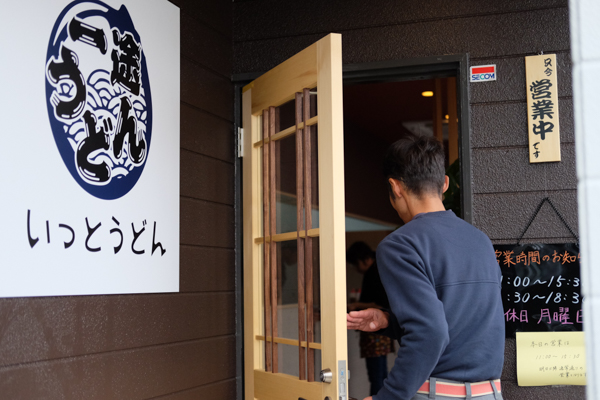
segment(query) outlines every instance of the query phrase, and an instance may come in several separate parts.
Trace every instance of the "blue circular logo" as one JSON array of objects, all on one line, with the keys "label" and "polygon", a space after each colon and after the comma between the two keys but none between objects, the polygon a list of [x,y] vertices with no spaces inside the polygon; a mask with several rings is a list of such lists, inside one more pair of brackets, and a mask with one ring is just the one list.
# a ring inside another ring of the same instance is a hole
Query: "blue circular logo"
[{"label": "blue circular logo", "polygon": [[46,59],[46,99],[49,118],[56,145],[67,168],[73,177],[82,188],[95,197],[107,200],[117,199],[125,195],[135,186],[144,168],[150,150],[152,127],[152,101],[145,56],[140,37],[124,4],[117,10],[98,0],[79,0],[71,3],[62,11],[56,21],[50,37]]}]

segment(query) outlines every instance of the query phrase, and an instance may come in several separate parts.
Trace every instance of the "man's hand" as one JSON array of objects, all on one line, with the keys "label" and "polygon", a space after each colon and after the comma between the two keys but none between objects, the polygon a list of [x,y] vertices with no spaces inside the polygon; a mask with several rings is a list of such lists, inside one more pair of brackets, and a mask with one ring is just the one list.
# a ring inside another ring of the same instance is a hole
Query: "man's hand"
[{"label": "man's hand", "polygon": [[370,396],[364,399],[365,400],[372,400],[372,396]]},{"label": "man's hand", "polygon": [[389,316],[380,309],[368,308],[369,309],[358,311],[353,311],[347,314],[347,329],[355,330],[359,330],[367,332],[374,332],[388,327],[389,323]]},{"label": "man's hand", "polygon": [[373,302],[369,303],[359,302],[353,302],[355,303],[350,303],[347,305],[348,311],[354,311],[361,310],[369,308],[380,308],[377,304]]}]

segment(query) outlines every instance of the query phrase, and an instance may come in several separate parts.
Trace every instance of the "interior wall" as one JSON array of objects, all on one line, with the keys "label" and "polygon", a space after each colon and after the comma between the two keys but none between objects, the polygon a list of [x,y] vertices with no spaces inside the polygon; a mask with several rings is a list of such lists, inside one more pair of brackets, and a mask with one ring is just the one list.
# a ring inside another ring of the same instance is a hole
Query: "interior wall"
[{"label": "interior wall", "polygon": [[154,294],[0,299],[0,399],[138,399],[159,397],[163,399],[234,399],[236,395],[236,361],[234,221],[234,158],[231,23],[232,3],[221,0],[173,0],[181,9],[181,144],[180,293]]},{"label": "interior wall", "polygon": [[[344,64],[468,53],[472,65],[497,64],[498,81],[470,84],[471,148],[473,199],[473,223],[490,236],[494,243],[515,243],[541,200],[548,195],[577,233],[577,199],[575,166],[568,0],[496,1],[483,2],[474,0],[434,0],[426,3],[414,0],[375,0],[368,2],[358,0],[306,1],[284,0],[244,0],[234,2],[234,58],[233,73],[242,73],[266,71],[331,32],[342,33]],[[528,151],[524,57],[542,52],[557,54],[562,159],[561,163],[529,164]],[[518,387],[516,383],[516,364],[515,341],[508,339],[506,345],[503,391],[505,399],[585,399],[584,387]],[[527,241],[537,242],[575,241],[549,208],[545,205],[526,236]]]},{"label": "interior wall", "polygon": [[376,137],[366,135],[362,129],[345,118],[344,123],[344,150],[345,166],[344,173],[345,195],[345,209],[346,213],[362,216],[398,225],[403,224],[390,204],[387,184],[383,176],[382,160],[388,147],[387,143]]}]

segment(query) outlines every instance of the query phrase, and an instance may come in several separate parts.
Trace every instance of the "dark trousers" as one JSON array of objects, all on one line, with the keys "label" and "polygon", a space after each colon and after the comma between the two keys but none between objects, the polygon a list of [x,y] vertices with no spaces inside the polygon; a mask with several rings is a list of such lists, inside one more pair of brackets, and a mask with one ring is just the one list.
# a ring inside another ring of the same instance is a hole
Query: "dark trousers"
[{"label": "dark trousers", "polygon": [[371,384],[370,391],[370,395],[376,395],[383,386],[383,382],[386,378],[388,373],[387,364],[387,356],[383,356],[373,357],[366,357],[366,363],[369,380]]}]

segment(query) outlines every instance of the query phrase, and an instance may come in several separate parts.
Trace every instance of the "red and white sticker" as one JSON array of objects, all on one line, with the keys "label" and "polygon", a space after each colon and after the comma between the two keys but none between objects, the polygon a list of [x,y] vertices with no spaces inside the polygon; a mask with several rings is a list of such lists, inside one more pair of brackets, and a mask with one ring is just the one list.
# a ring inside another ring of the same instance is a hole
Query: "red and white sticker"
[{"label": "red and white sticker", "polygon": [[493,65],[488,65],[474,66],[470,67],[470,82],[475,82],[496,81],[496,64]]}]

